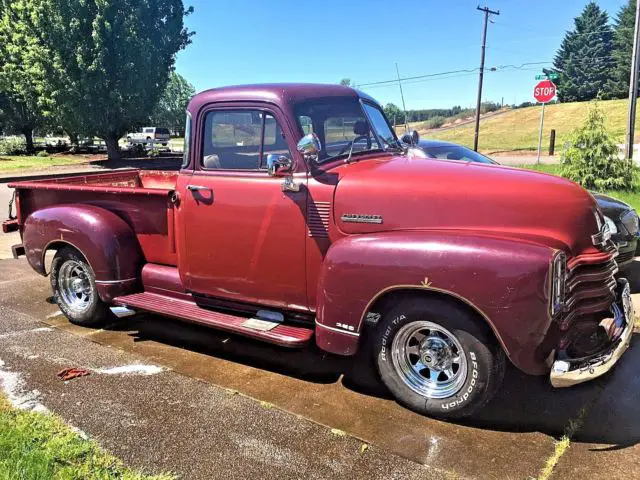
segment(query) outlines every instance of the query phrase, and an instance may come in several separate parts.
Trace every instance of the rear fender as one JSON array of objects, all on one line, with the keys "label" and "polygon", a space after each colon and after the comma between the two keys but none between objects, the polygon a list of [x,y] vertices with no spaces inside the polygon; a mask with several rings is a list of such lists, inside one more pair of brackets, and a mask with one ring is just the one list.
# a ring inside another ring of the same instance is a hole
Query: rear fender
[{"label": "rear fender", "polygon": [[42,275],[47,275],[45,260],[46,250],[58,249],[66,245],[72,246],[82,254],[94,270],[99,297],[107,302],[116,296],[132,292],[139,288],[141,270],[144,260],[140,246],[134,232],[124,220],[112,212],[96,206],[72,204],[74,205],[58,205],[38,210],[28,216],[24,223],[23,238],[27,260],[33,269]]},{"label": "rear fender", "polygon": [[337,354],[350,355],[356,352],[366,316],[376,310],[370,310],[389,294],[407,290],[415,294],[435,294],[448,296],[453,301],[464,303],[476,312],[478,321],[487,323],[513,363],[527,373],[544,373],[549,370],[545,362],[549,353],[541,347],[551,323],[548,311],[547,289],[549,265],[555,249],[533,242],[462,232],[398,232],[344,237],[331,246],[324,260],[319,282],[317,313],[317,343],[321,348]]}]

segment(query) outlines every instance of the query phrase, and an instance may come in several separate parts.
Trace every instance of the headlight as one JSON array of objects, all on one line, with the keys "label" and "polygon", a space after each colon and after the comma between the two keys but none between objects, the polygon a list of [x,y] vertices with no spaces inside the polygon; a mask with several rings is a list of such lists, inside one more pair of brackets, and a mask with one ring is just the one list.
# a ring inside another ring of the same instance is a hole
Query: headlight
[{"label": "headlight", "polygon": [[608,216],[604,216],[605,223],[608,227],[611,234],[614,235],[618,233],[618,230],[616,226],[614,221],[609,217]]},{"label": "headlight", "polygon": [[639,227],[639,223],[638,214],[632,210],[624,214],[620,219],[621,222],[629,234],[635,236],[638,232]]},{"label": "headlight", "polygon": [[562,252],[557,252],[552,261],[551,266],[551,280],[550,303],[550,308],[551,316],[554,316],[563,310],[565,295],[566,262],[566,255]]}]

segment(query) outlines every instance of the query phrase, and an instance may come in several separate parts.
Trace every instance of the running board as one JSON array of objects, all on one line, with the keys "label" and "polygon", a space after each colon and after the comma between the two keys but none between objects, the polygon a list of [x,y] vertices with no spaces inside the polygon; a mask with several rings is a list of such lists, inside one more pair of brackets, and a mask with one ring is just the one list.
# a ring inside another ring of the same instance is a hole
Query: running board
[{"label": "running board", "polygon": [[[203,308],[191,301],[173,298],[153,293],[145,292],[113,298],[113,304],[155,313],[207,326],[289,348],[298,348],[307,345],[313,336],[313,329],[297,327],[273,322],[269,322],[262,319],[252,319],[227,313],[223,313]],[[264,327],[266,323],[273,323],[272,327],[268,325]]]}]

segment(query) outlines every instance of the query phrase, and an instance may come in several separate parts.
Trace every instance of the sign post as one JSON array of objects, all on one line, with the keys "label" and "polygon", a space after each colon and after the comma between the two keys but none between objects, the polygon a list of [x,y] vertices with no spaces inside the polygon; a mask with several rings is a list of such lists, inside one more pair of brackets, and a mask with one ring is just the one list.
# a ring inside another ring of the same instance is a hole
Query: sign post
[{"label": "sign post", "polygon": [[553,99],[556,94],[556,86],[551,80],[547,79],[538,83],[534,88],[533,95],[537,102],[542,103],[542,108],[538,141],[537,164],[540,164],[541,149],[542,137],[544,122],[544,115],[546,103]]}]

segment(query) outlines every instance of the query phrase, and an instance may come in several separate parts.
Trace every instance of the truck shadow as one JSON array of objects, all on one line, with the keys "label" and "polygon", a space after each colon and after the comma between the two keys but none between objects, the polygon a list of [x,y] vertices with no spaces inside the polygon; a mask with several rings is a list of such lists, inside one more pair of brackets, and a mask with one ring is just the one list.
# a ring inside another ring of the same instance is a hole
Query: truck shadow
[{"label": "truck shadow", "polygon": [[[508,364],[503,386],[491,402],[473,417],[456,422],[460,425],[489,430],[509,432],[539,432],[557,437],[563,435],[570,420],[575,420],[582,407],[588,407],[588,412],[572,441],[608,444],[607,449],[624,448],[640,442],[640,403],[636,400],[640,395],[640,377],[635,374],[635,367],[640,361],[640,334],[634,334],[632,346],[615,370],[601,379],[567,389],[553,389],[545,377],[526,376]],[[389,401],[392,397],[380,382],[366,355],[353,359],[339,357],[322,352],[314,345],[305,350],[287,350],[211,329],[148,314],[140,314],[110,326],[109,330],[125,333],[136,342],[154,342],[290,377],[314,384],[335,384],[340,382],[346,390],[371,398]],[[345,401],[353,401],[353,396],[345,395]]]}]

